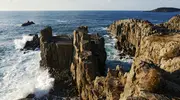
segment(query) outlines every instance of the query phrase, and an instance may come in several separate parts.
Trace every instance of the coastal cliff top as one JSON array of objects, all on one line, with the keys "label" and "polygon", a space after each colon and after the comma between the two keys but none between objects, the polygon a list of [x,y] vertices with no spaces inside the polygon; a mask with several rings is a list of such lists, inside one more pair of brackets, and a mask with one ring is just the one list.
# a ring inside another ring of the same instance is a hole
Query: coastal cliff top
[{"label": "coastal cliff top", "polygon": [[167,7],[159,7],[161,8],[157,8],[153,10],[149,11],[150,12],[180,12],[180,9],[179,8]]}]

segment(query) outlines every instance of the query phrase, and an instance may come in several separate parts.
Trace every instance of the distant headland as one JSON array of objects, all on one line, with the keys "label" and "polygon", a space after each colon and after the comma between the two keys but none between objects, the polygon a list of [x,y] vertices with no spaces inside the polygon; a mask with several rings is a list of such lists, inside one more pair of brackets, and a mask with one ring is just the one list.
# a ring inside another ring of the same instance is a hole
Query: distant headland
[{"label": "distant headland", "polygon": [[167,7],[159,7],[161,8],[157,8],[153,10],[147,11],[148,12],[180,12],[180,9],[179,8]]}]

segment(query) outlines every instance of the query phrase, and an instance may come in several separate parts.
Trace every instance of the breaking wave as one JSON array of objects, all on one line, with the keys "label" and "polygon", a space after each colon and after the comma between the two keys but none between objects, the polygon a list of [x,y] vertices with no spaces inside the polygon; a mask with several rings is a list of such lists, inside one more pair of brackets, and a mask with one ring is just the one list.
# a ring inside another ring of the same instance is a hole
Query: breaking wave
[{"label": "breaking wave", "polygon": [[22,39],[15,39],[14,41],[16,50],[17,49],[21,49],[26,45],[24,44],[28,41],[31,41],[33,38],[33,36],[24,35],[23,34]]},{"label": "breaking wave", "polygon": [[113,69],[118,65],[120,66],[127,71],[129,70],[132,64],[133,60],[133,58],[131,58],[128,56],[125,57],[121,59],[120,58],[119,53],[120,55],[120,51],[115,48],[115,44],[117,40],[115,37],[107,35],[102,36],[105,38],[105,46],[107,55],[107,59],[106,62],[107,68],[112,68],[110,69],[114,68]]},{"label": "breaking wave", "polygon": [[[15,100],[20,99],[25,97],[29,94],[33,93],[38,98],[42,96],[46,95],[53,86],[54,82],[54,79],[50,77],[50,74],[48,73],[48,69],[46,69],[40,68],[40,66],[39,62],[41,58],[40,55],[40,51],[30,51],[24,54],[25,53],[18,50],[14,50],[14,51],[5,55],[5,59],[0,60],[0,67],[1,65],[0,72],[0,100]],[[15,47],[19,49],[24,46],[25,41],[31,40],[31,37],[27,36],[23,36],[23,38],[21,39],[17,39],[13,42],[15,42]]]}]

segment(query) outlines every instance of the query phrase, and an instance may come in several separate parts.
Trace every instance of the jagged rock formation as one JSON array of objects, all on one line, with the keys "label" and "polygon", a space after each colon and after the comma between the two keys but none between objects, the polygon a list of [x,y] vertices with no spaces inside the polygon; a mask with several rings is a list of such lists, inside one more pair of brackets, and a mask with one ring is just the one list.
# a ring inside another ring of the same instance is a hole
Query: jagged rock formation
[{"label": "jagged rock formation", "polygon": [[140,49],[136,53],[136,57],[131,69],[131,70],[127,76],[126,84],[124,90],[123,94],[121,96],[122,99],[126,99],[130,97],[134,98],[135,97],[142,97],[147,100],[151,99],[156,100],[170,100],[173,98],[176,100],[180,100],[180,94],[179,96],[180,90],[180,77],[179,79],[180,71],[179,73],[180,67],[180,58],[179,60],[180,54],[179,55],[180,49],[179,41],[180,35],[180,34],[176,33],[175,35],[151,36],[149,36],[143,39],[140,45]]},{"label": "jagged rock formation", "polygon": [[167,28],[169,31],[174,32],[180,32],[180,15],[177,15],[173,17],[167,22],[160,24],[158,25],[161,27]]},{"label": "jagged rock formation", "polygon": [[179,22],[180,24],[179,18],[179,14],[171,19],[167,23],[163,23],[163,25],[153,25],[150,23],[144,23],[144,21],[136,20],[125,20],[114,23],[109,27],[111,33],[117,35],[118,41],[119,41],[121,45],[119,45],[122,50],[128,50],[129,46],[130,45],[132,45],[136,48],[135,55],[134,61],[131,69],[130,72],[126,73],[126,77],[127,76],[123,90],[124,90],[120,95],[120,100],[179,100],[180,98],[180,77],[179,79],[180,71],[180,59],[179,61],[180,53],[180,44]]},{"label": "jagged rock formation", "polygon": [[74,58],[73,62],[71,66],[71,70],[73,77],[76,82],[78,90],[80,94],[83,99],[88,98],[89,95],[88,94],[90,86],[90,85],[92,82],[96,77],[97,76],[101,76],[105,74],[105,68],[106,54],[104,46],[104,38],[101,37],[97,34],[92,34],[90,35],[89,36],[87,27],[83,26],[74,31],[74,38],[73,42],[74,48]]},{"label": "jagged rock formation", "polygon": [[140,45],[140,41],[145,37],[154,34],[160,34],[158,35],[165,34],[170,34],[172,32],[176,32],[180,31],[179,23],[180,17],[180,15],[176,15],[178,16],[175,16],[171,19],[168,22],[157,25],[153,25],[153,24],[146,20],[133,19],[121,20],[115,22],[109,26],[108,30],[111,34],[112,35],[116,36],[118,40],[116,46],[116,48],[120,50],[123,53],[120,55],[126,55],[135,56],[135,52],[137,48],[138,49]]},{"label": "jagged rock formation", "polygon": [[141,20],[133,19],[118,21],[113,24],[109,27],[109,31],[118,38],[119,46],[118,48],[124,52],[124,54],[128,54],[134,56],[134,61],[131,68],[130,72],[126,72],[119,66],[117,66],[116,69],[108,69],[107,75],[105,77],[105,66],[106,54],[104,46],[104,39],[97,34],[88,34],[88,28],[85,26],[80,27],[74,31],[73,35],[74,35],[73,39],[68,37],[67,35],[59,36],[52,36],[52,29],[49,27],[41,31],[40,43],[41,53],[41,66],[50,69],[50,72],[55,79],[55,90],[51,93],[53,94],[67,97],[76,95],[76,87],[78,91],[81,100],[180,100],[180,77],[180,45],[179,18],[179,14],[173,18],[169,22],[157,25],[154,25],[147,21]]},{"label": "jagged rock formation", "polygon": [[41,67],[48,68],[50,73],[51,74],[54,79],[55,77],[54,89],[53,89],[51,94],[62,96],[62,97],[77,96],[76,88],[70,72],[70,67],[72,60],[73,51],[72,38],[67,36],[68,35],[54,36],[52,35],[52,31],[51,27],[47,27],[41,31],[40,41],[41,57],[42,60],[40,62]]},{"label": "jagged rock formation", "polygon": [[27,41],[23,49],[21,50],[37,50],[35,49],[40,48],[40,40],[37,34],[29,34],[29,36],[33,36],[33,39],[31,41]]}]

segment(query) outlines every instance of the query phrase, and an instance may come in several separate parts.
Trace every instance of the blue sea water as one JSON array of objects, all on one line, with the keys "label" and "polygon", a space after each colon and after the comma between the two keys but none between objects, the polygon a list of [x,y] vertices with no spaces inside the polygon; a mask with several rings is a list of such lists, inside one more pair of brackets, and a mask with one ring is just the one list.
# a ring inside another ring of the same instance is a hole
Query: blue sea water
[{"label": "blue sea water", "polygon": [[[116,39],[111,38],[107,35],[106,28],[112,23],[117,20],[131,18],[135,18],[148,20],[155,24],[164,22],[168,20],[173,16],[180,13],[157,13],[153,12],[131,11],[38,11],[40,12],[31,11],[27,12],[23,11],[16,12],[18,11],[0,12],[0,100],[15,100],[23,97],[30,93],[35,92],[37,96],[45,95],[52,86],[54,79],[49,76],[48,71],[44,69],[40,69],[39,66],[40,55],[39,51],[31,51],[25,54],[18,50],[23,47],[23,46],[26,41],[32,39],[26,35],[31,34],[39,34],[40,30],[47,26],[51,26],[54,34],[72,34],[73,30],[74,30],[79,26],[85,25],[89,27],[89,33],[98,33],[102,35],[105,39],[106,44],[105,44],[108,57],[107,58],[107,67],[114,68],[114,65],[118,64],[127,67],[131,66],[132,59],[119,59],[118,52],[114,47]],[[21,27],[21,24],[29,20],[34,22],[37,24],[26,27]]]}]

